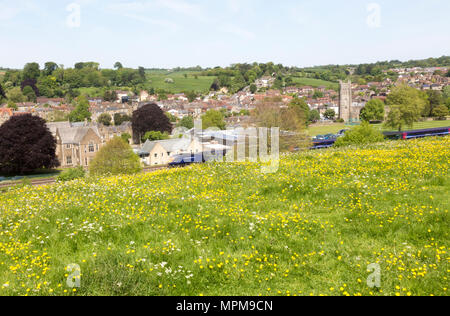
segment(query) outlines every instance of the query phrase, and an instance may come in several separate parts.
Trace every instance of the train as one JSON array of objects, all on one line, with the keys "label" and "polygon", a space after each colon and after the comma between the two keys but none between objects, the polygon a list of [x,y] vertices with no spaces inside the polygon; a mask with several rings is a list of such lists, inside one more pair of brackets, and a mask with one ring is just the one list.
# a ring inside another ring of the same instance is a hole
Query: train
[{"label": "train", "polygon": [[[181,154],[173,157],[172,161],[168,165],[169,168],[180,167],[198,163],[203,163],[211,161],[223,161],[223,157],[226,155],[226,151],[213,151],[209,152],[203,152],[192,154]],[[442,127],[440,128],[436,128],[415,130],[396,132],[385,132],[383,133],[386,139],[397,140],[405,140],[429,137],[445,136],[450,135],[450,127]],[[328,135],[322,139],[317,139],[313,140],[313,145],[310,149],[314,150],[328,148],[333,146],[338,138],[344,135],[347,130],[343,130],[333,136]]]},{"label": "train", "polygon": [[212,151],[202,152],[191,154],[181,154],[174,156],[172,160],[168,164],[168,168],[188,166],[192,164],[209,162],[214,161],[222,161],[226,154],[225,150],[216,151]]},{"label": "train", "polygon": [[[388,132],[383,133],[386,139],[397,140],[404,140],[415,139],[419,138],[432,137],[445,136],[450,135],[450,127],[439,127],[441,128],[436,128],[413,130],[408,131]],[[334,138],[324,139],[319,139],[313,140],[313,145],[310,149],[318,149],[329,148],[333,146],[336,141],[338,137]]]}]

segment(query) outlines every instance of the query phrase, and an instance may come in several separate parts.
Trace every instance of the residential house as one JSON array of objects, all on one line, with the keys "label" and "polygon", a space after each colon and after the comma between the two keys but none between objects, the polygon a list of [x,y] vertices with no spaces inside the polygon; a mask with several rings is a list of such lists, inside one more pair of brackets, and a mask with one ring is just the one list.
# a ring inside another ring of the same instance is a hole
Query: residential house
[{"label": "residential house", "polygon": [[147,165],[153,166],[156,165],[164,165],[168,164],[172,160],[174,156],[181,154],[194,154],[199,153],[203,151],[203,146],[196,138],[192,139],[188,138],[181,138],[177,139],[173,139],[157,141],[148,141],[145,143],[140,151],[140,156],[143,157],[143,162]]},{"label": "residential house", "polygon": [[91,127],[82,126],[80,127],[58,128],[56,132],[56,138],[57,144],[56,153],[62,168],[81,166],[87,168],[94,157],[100,149],[103,144],[102,140],[96,129]]},{"label": "residential house", "polygon": [[255,83],[258,89],[264,88],[268,88],[272,86],[274,84],[275,80],[275,78],[269,76],[265,76],[261,78],[256,80]]},{"label": "residential house", "polygon": [[37,97],[36,102],[37,105],[39,106],[47,104],[51,106],[59,106],[64,103],[65,100],[62,98],[51,98],[41,97]]}]

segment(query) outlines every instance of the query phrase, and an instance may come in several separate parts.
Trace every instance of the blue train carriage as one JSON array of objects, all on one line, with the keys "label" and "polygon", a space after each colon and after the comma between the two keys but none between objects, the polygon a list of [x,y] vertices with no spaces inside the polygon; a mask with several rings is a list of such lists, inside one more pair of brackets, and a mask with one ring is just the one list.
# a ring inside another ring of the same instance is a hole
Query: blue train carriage
[{"label": "blue train carriage", "polygon": [[421,138],[430,137],[434,137],[450,135],[450,127],[442,127],[438,128],[424,129],[419,130],[415,130],[396,132],[385,132],[383,133],[386,138],[395,140],[402,139],[404,140]]},{"label": "blue train carriage", "polygon": [[213,151],[208,151],[192,154],[187,153],[185,154],[180,154],[173,157],[169,163],[169,167],[181,167],[197,163],[202,163],[216,161],[222,161],[226,154],[226,150],[219,151],[211,150]]}]

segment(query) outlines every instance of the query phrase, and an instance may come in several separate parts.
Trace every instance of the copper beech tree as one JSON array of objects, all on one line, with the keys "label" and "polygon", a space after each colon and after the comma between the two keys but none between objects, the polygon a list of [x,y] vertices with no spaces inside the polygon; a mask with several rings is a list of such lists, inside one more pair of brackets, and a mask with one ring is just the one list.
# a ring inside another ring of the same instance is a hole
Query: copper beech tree
[{"label": "copper beech tree", "polygon": [[0,126],[0,175],[21,175],[41,169],[48,169],[60,166],[55,152],[56,148],[56,140],[46,126],[43,119],[28,114],[26,115],[14,116],[10,119]]},{"label": "copper beech tree", "polygon": [[132,121],[133,137],[134,143],[139,143],[147,132],[158,131],[162,133],[166,132],[170,134],[172,131],[172,125],[169,119],[157,104],[146,104],[137,110],[133,112]]}]

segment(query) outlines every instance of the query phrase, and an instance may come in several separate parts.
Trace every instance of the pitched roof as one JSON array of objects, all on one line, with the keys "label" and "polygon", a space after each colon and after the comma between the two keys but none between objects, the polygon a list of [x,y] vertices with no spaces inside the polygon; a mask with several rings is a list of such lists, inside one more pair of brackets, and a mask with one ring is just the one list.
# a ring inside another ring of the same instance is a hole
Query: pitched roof
[{"label": "pitched roof", "polygon": [[67,128],[71,127],[71,125],[69,121],[64,121],[66,122],[52,122],[46,123],[47,128],[51,131],[52,134],[56,134],[57,130],[63,128]]},{"label": "pitched roof", "polygon": [[98,134],[97,129],[92,127],[72,127],[68,128],[59,128],[58,131],[62,144],[77,144],[81,142],[85,136],[89,131],[89,130],[93,130],[97,135],[100,139],[100,137]]},{"label": "pitched roof", "polygon": [[168,152],[174,152],[179,151],[186,150],[191,143],[191,139],[183,138],[179,139],[173,139],[158,141],[151,141],[147,140],[145,144],[143,146],[141,150],[141,152],[148,153],[150,153],[158,143]]}]

